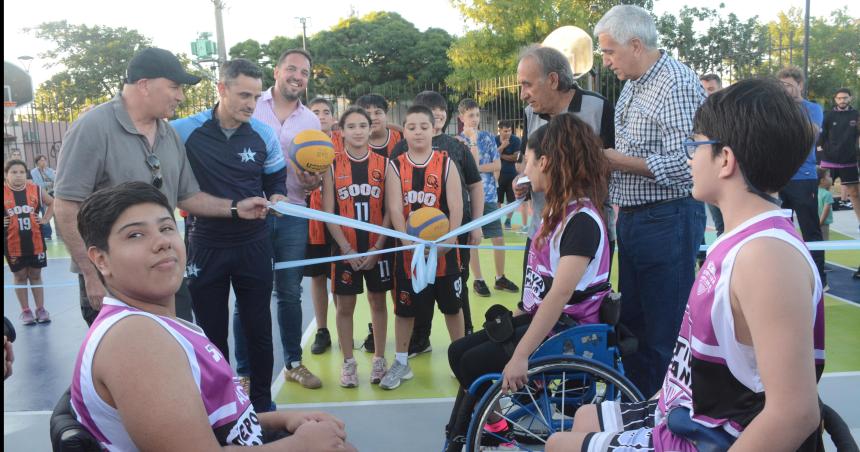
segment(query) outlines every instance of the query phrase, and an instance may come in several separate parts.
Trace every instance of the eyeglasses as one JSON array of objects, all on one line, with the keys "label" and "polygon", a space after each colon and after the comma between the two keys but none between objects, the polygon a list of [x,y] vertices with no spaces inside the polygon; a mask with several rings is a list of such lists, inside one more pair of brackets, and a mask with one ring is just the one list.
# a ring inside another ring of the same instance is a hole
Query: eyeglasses
[{"label": "eyeglasses", "polygon": [[692,160],[699,146],[704,145],[710,144],[712,145],[721,143],[719,140],[710,140],[696,141],[691,138],[687,138],[684,143],[685,147],[685,151],[686,157],[690,160]]},{"label": "eyeglasses", "polygon": [[160,161],[156,155],[151,153],[146,156],[145,161],[151,172],[153,176],[151,184],[156,188],[159,189],[163,186],[163,179],[161,173],[161,168]]}]

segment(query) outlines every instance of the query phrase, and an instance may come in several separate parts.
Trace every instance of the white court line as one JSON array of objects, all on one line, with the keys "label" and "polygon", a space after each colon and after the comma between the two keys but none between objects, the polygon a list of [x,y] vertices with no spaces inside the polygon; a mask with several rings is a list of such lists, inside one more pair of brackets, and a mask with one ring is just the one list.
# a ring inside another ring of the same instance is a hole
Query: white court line
[{"label": "white court line", "polygon": [[49,416],[54,412],[50,411],[4,411],[3,416],[42,416],[47,415]]},{"label": "white court line", "polygon": [[831,292],[825,292],[824,294],[836,300],[852,306],[856,308],[860,308],[860,304],[857,303],[830,293]]},{"label": "white court line", "polygon": [[375,400],[363,401],[341,402],[315,403],[289,404],[279,404],[277,409],[293,409],[324,408],[351,407],[390,405],[401,405],[408,404],[412,405],[419,404],[448,403],[454,402],[455,398],[451,397],[445,398],[408,399],[394,400]]},{"label": "white court line", "polygon": [[[284,375],[287,363],[285,361],[284,367],[277,375],[270,389],[274,399],[281,390],[286,381]],[[312,334],[316,333],[316,320],[314,316],[308,325],[301,338],[300,344],[303,350]],[[333,294],[329,293],[328,304],[333,307]]]},{"label": "white court line", "polygon": [[821,378],[830,377],[860,377],[860,371],[848,371],[844,372],[834,372],[824,373]]}]

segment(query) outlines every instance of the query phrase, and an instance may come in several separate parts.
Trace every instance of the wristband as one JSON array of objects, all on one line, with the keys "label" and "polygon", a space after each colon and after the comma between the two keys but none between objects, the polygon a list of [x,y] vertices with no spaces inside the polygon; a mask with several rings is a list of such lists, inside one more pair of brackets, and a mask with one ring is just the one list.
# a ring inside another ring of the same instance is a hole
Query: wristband
[{"label": "wristband", "polygon": [[237,220],[240,218],[238,212],[238,201],[232,199],[230,211],[231,209],[231,215],[233,220]]}]

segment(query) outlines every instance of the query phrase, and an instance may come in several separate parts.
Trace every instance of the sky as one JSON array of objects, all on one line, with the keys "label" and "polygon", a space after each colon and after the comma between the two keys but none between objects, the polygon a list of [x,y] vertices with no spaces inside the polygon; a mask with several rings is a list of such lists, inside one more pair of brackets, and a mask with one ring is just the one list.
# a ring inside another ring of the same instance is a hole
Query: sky
[{"label": "sky", "polygon": [[[215,32],[214,8],[210,0],[148,0],[140,3],[114,0],[17,0],[4,2],[4,59],[29,70],[36,86],[58,70],[44,67],[46,62],[37,56],[51,47],[49,43],[37,39],[21,30],[48,21],[66,20],[73,24],[102,25],[135,29],[153,40],[155,46],[190,55],[190,44],[200,32]],[[431,27],[442,28],[454,35],[461,35],[475,24],[467,24],[448,0],[403,1],[399,0],[322,0],[275,2],[259,0],[225,0],[224,22],[226,49],[245,39],[254,39],[264,44],[276,35],[297,36],[303,31],[298,17],[307,17],[308,35],[330,28],[353,11],[360,16],[373,11],[385,10],[397,12],[421,30]],[[778,11],[794,7],[803,8],[804,0],[759,1],[743,0],[723,0],[725,13],[733,12],[743,20],[756,15],[765,20],[774,19]],[[860,18],[860,2],[843,0],[811,0],[812,16],[827,16],[830,11],[849,4],[849,14]],[[720,2],[697,0],[655,0],[655,13],[659,15],[666,12],[677,13],[683,5],[716,7]],[[29,64],[17,59],[25,54],[35,58]]]}]

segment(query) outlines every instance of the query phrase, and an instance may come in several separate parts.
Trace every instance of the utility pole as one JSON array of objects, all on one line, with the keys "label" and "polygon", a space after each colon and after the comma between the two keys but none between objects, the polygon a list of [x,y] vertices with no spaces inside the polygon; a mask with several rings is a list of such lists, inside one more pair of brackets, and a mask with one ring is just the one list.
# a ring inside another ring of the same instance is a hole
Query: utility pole
[{"label": "utility pole", "polygon": [[[307,53],[306,40],[306,34],[307,20],[311,17],[303,16],[301,17],[296,17],[302,25],[302,49]],[[310,101],[309,92],[309,83],[307,83],[305,89],[306,98],[305,96],[306,103]],[[310,77],[308,81],[310,83]]]},{"label": "utility pole", "polygon": [[804,88],[803,97],[807,97],[809,82],[808,75],[809,43],[810,21],[810,0],[806,0],[805,7],[805,17],[804,40],[804,59],[803,63],[804,81]]},{"label": "utility pole", "polygon": [[303,30],[302,37],[302,46],[303,50],[307,51],[306,42],[306,31],[307,19],[309,19],[310,18],[305,16],[303,17],[296,17],[296,18],[302,25]]},{"label": "utility pole", "polygon": [[223,0],[211,0],[215,8],[216,36],[218,55],[218,61],[219,65],[227,61],[226,52],[226,46],[224,36],[222,12],[225,7],[225,4]]}]

